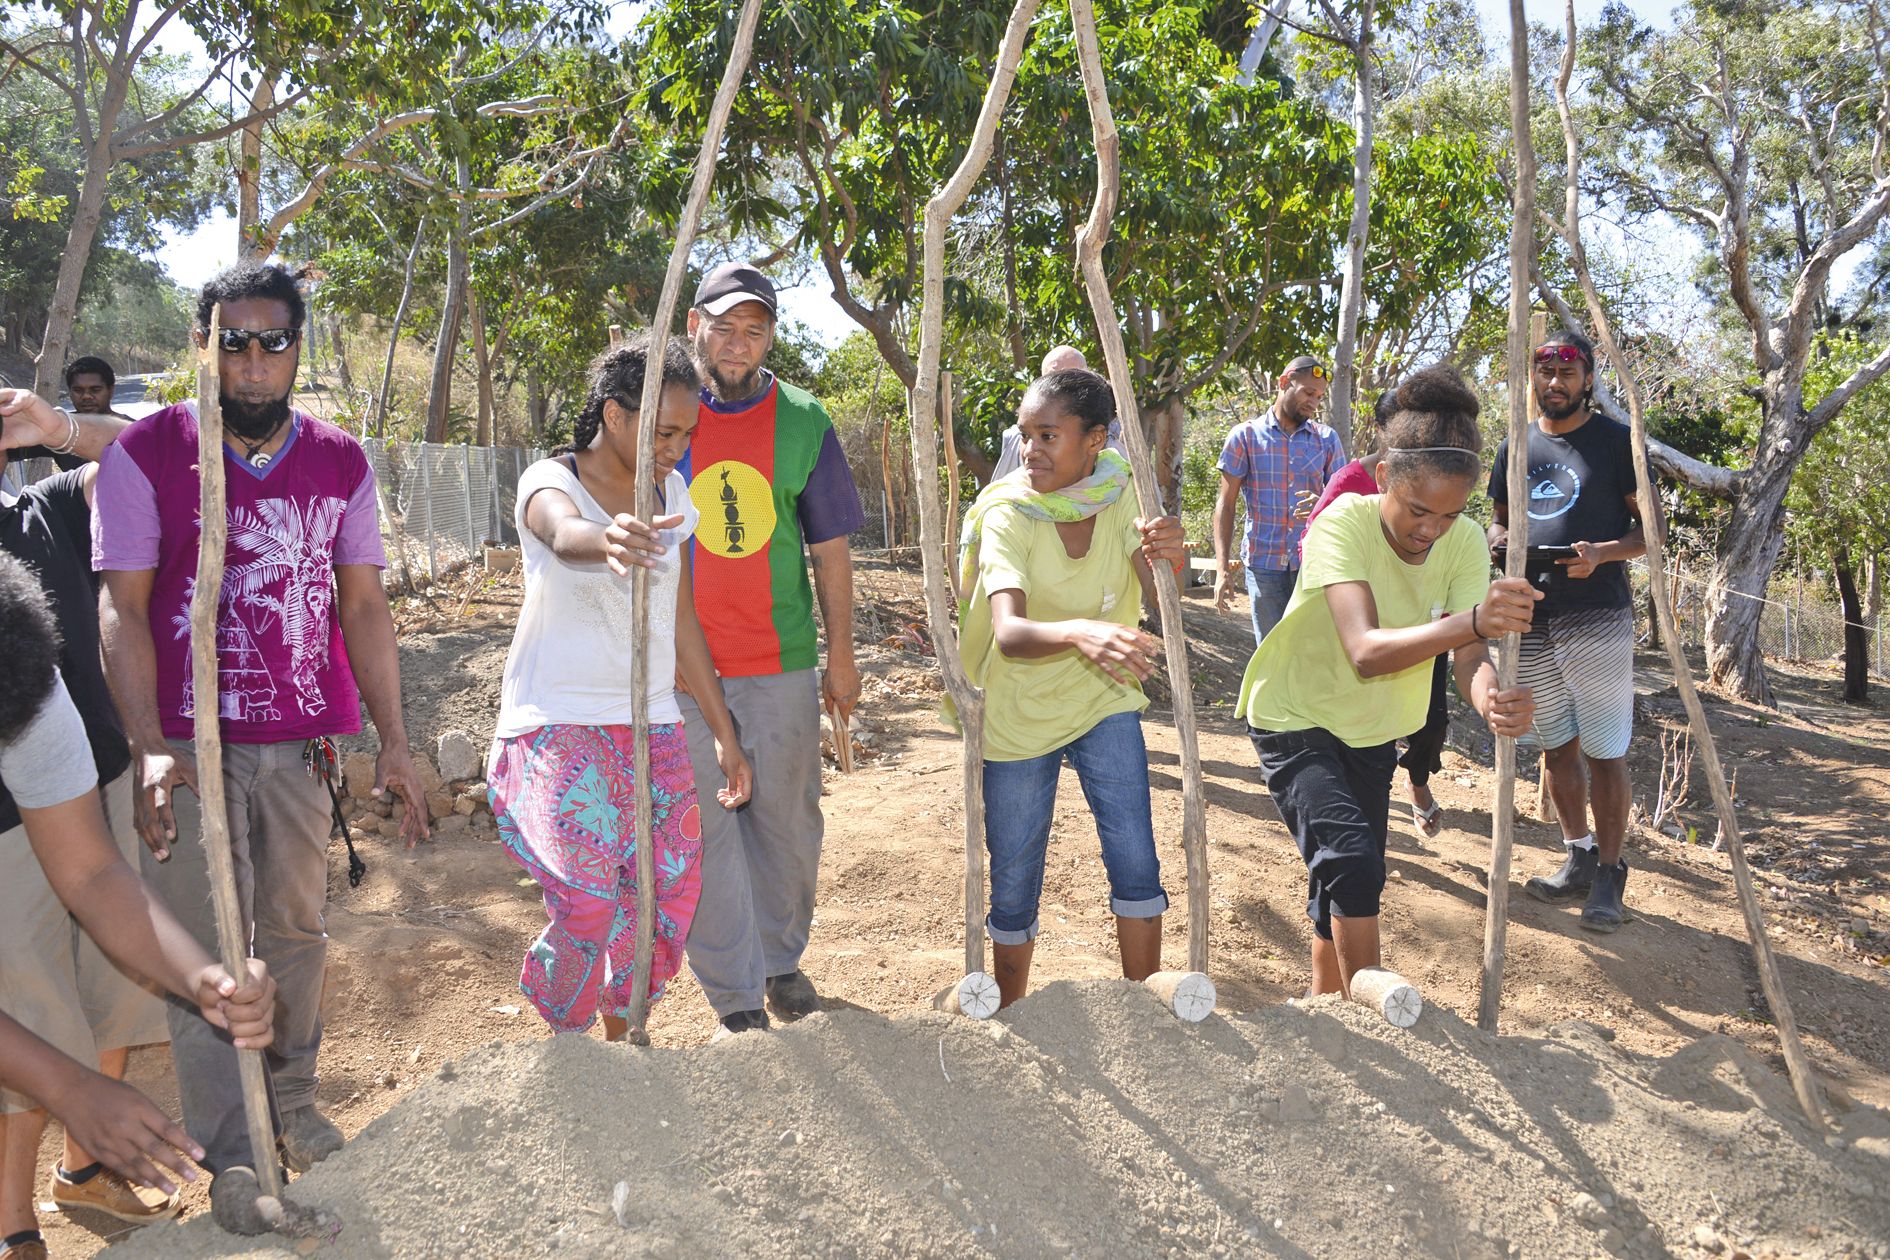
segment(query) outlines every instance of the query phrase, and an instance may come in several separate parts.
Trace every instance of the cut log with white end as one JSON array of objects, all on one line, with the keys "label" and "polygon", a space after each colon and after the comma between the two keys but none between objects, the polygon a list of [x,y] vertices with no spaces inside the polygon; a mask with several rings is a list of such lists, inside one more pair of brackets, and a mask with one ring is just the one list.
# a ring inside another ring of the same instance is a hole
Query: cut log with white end
[{"label": "cut log with white end", "polygon": [[987,1020],[999,1010],[1001,996],[997,983],[990,974],[980,971],[972,971],[941,995],[939,1007],[948,1013],[966,1016],[975,1020]]},{"label": "cut log with white end", "polygon": [[1380,968],[1364,968],[1353,974],[1350,983],[1350,995],[1352,999],[1379,1011],[1389,1023],[1398,1028],[1408,1028],[1416,1025],[1423,1008],[1423,1000],[1417,988],[1397,973]]},{"label": "cut log with white end", "polygon": [[1174,1015],[1185,1022],[1197,1024],[1212,1014],[1217,1002],[1217,993],[1214,984],[1208,976],[1198,971],[1162,971],[1149,976],[1143,983],[1156,994]]}]

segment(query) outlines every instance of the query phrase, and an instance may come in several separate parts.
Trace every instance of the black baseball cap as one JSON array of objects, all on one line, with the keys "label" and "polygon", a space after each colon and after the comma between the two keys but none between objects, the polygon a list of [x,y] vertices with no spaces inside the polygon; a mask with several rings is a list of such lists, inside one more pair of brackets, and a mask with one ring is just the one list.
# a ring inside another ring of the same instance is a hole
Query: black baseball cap
[{"label": "black baseball cap", "polygon": [[753,301],[766,305],[771,317],[777,315],[777,301],[773,285],[759,269],[744,263],[725,263],[714,268],[705,275],[698,289],[693,306],[711,316],[718,316],[745,302]]}]

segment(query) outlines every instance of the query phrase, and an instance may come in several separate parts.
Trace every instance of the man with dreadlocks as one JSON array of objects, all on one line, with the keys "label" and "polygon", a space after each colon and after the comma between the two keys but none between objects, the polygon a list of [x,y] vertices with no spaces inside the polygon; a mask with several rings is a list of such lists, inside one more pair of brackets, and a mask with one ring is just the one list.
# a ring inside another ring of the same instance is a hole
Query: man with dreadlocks
[{"label": "man with dreadlocks", "polygon": [[[1528,433],[1529,546],[1564,546],[1573,551],[1550,567],[1532,630],[1521,638],[1518,683],[1533,689],[1538,707],[1531,738],[1544,749],[1552,799],[1561,822],[1566,861],[1556,873],[1527,881],[1525,891],[1535,899],[1552,903],[1585,899],[1578,925],[1593,932],[1613,933],[1628,917],[1623,898],[1628,868],[1622,853],[1632,796],[1626,758],[1632,730],[1634,618],[1625,561],[1645,553],[1629,428],[1593,406],[1594,347],[1582,334],[1564,330],[1548,337],[1533,353],[1532,386],[1540,415]],[[1506,440],[1498,449],[1487,493],[1494,503],[1493,546],[1506,542],[1509,517]]]}]

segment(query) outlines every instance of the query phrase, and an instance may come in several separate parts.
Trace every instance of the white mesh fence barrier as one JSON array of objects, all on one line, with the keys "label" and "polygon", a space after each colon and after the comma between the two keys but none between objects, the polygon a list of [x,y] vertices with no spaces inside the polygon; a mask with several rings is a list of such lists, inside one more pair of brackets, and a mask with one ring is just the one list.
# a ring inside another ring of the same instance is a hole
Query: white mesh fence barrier
[{"label": "white mesh fence barrier", "polygon": [[[1784,575],[1776,575],[1762,604],[1759,633],[1761,649],[1768,656],[1811,662],[1837,662],[1843,654],[1846,621],[1840,604],[1822,583],[1796,585]],[[1666,576],[1682,640],[1689,648],[1704,648],[1708,607],[1708,580],[1692,572],[1674,568]],[[1881,612],[1876,615],[1865,614],[1862,626],[1872,673],[1890,679],[1890,645],[1885,642],[1886,620]],[[1650,637],[1652,608],[1647,592],[1648,575],[1644,560],[1636,560],[1629,566],[1642,638]],[[1750,600],[1755,597],[1739,594],[1734,598]]]},{"label": "white mesh fence barrier", "polygon": [[514,521],[518,482],[525,468],[546,454],[537,449],[381,441],[369,438],[362,443],[380,485],[382,534],[389,551],[390,578],[403,581],[403,573],[437,578],[442,571],[477,557],[485,545],[516,545],[517,537]]}]

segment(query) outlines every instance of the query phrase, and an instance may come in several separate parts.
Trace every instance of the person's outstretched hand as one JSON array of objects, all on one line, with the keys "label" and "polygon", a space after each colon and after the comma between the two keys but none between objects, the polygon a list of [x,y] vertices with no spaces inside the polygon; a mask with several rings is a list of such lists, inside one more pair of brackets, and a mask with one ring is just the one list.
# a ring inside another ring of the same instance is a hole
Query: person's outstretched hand
[{"label": "person's outstretched hand", "polygon": [[198,1174],[191,1161],[201,1161],[206,1153],[189,1135],[137,1089],[74,1063],[73,1082],[55,1098],[42,1100],[53,1117],[64,1125],[69,1139],[93,1154],[96,1159],[131,1181],[172,1195],[178,1187],[171,1177],[194,1182]]},{"label": "person's outstretched hand", "polygon": [[685,517],[681,514],[658,516],[646,523],[627,513],[619,513],[605,529],[606,563],[617,576],[628,576],[632,566],[654,569],[666,549],[660,538],[661,531],[679,528]]}]

